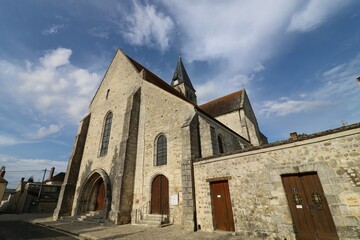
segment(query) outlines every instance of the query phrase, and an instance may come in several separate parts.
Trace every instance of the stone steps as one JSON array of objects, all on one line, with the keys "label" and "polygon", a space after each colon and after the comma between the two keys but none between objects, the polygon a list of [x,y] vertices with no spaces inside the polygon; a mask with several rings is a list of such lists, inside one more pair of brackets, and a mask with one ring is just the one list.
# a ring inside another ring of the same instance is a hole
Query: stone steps
[{"label": "stone steps", "polygon": [[84,221],[91,222],[104,223],[108,221],[105,219],[103,219],[101,212],[94,211],[90,211],[83,215],[79,216],[67,216],[61,217],[61,220],[66,221],[71,221],[69,222],[78,221],[82,222]]},{"label": "stone steps", "polygon": [[159,214],[146,214],[143,219],[138,221],[136,224],[137,225],[149,226],[156,227],[161,227],[169,224],[169,220],[167,216],[163,215],[163,216]]}]

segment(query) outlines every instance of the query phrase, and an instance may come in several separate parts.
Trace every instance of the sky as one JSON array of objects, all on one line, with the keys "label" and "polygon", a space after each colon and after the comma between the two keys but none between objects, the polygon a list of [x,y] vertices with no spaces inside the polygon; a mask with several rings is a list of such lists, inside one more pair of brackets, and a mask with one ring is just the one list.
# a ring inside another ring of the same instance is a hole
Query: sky
[{"label": "sky", "polygon": [[55,173],[65,170],[70,156],[80,120],[86,115],[88,106],[118,47],[170,84],[180,53],[193,84],[200,104],[245,88],[249,96],[261,130],[271,142],[288,139],[290,132],[313,133],[360,122],[360,85],[355,81],[360,75],[360,2],[355,0],[268,0],[228,0],[224,1],[208,0],[189,1],[161,0],[99,1],[95,0],[61,1],[32,0],[26,1],[14,0],[10,1],[0,0],[0,166],[6,166],[6,178],[9,182],[8,187],[15,188],[22,177],[41,180],[45,170],[55,166]]}]

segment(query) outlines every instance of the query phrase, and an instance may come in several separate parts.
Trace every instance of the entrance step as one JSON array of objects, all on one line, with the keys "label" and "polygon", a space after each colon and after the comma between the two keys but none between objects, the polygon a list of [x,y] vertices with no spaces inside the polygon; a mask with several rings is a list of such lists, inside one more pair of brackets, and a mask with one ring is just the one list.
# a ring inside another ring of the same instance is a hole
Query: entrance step
[{"label": "entrance step", "polygon": [[84,214],[85,215],[75,216],[64,216],[60,218],[63,221],[67,221],[71,222],[78,221],[84,221],[101,223],[105,223],[108,221],[105,219],[103,219],[102,213],[97,211],[91,211]]},{"label": "entrance step", "polygon": [[156,227],[161,227],[169,225],[169,221],[168,216],[164,215],[156,214],[148,214],[144,215],[143,219],[139,220],[136,224],[136,225],[140,225]]}]

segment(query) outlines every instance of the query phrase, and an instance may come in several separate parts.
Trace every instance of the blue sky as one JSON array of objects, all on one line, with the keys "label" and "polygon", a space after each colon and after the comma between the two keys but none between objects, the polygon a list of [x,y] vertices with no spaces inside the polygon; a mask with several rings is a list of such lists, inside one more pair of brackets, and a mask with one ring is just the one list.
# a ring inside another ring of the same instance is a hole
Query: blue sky
[{"label": "blue sky", "polygon": [[10,1],[0,0],[0,164],[7,167],[6,179],[10,182],[8,187],[16,187],[21,177],[34,176],[35,180],[42,179],[42,169],[56,167],[56,172],[65,171],[72,148],[79,121],[85,116],[90,101],[116,50],[120,48],[169,83],[171,79],[180,51],[197,94],[200,104],[246,87],[262,132],[272,141],[287,139],[290,132],[313,133],[360,121],[360,88],[355,80],[360,74],[360,2],[353,0],[328,0],[216,1],[163,0],[145,1],[86,0],[78,1],[22,1],[16,0]]}]

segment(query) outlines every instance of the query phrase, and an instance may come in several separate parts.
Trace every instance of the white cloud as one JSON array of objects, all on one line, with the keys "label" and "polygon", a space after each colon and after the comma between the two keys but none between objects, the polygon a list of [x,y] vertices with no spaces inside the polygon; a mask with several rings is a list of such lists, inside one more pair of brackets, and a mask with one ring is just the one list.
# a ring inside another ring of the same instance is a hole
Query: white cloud
[{"label": "white cloud", "polygon": [[38,128],[36,132],[28,134],[27,135],[28,138],[33,139],[41,139],[47,137],[47,136],[55,134],[59,132],[62,128],[61,126],[54,124],[50,124],[48,127],[42,126]]},{"label": "white cloud", "polygon": [[281,98],[280,100],[272,101],[266,101],[263,106],[263,110],[262,108],[259,113],[266,116],[270,116],[270,115],[274,114],[278,116],[285,116],[289,114],[295,113],[306,112],[314,110],[322,107],[327,106],[331,103],[323,101],[313,101],[295,100],[291,100],[287,98]]},{"label": "white cloud", "polygon": [[10,136],[4,135],[0,135],[0,146],[6,146],[15,145],[23,143],[26,143],[27,141]]},{"label": "white cloud", "polygon": [[[341,6],[346,6],[349,1],[340,2],[340,0],[331,1],[319,0],[308,1],[298,0],[293,1],[283,0],[264,1],[260,0],[244,1],[231,0],[227,1],[208,1],[202,0],[198,1],[186,0],[181,1],[171,0],[161,0],[162,3],[170,14],[177,26],[179,42],[182,46],[182,51],[185,59],[189,61],[204,61],[209,63],[211,69],[219,75],[212,78],[221,84],[223,78],[230,79],[236,75],[250,76],[257,72],[263,71],[266,67],[266,62],[283,49],[282,45],[292,38],[288,29],[309,31],[321,26],[332,16],[338,12]],[[206,83],[201,86],[206,91],[210,91],[215,83]],[[238,90],[235,86],[230,90],[218,92],[218,96]],[[305,26],[300,26],[301,22]]]},{"label": "white cloud", "polygon": [[44,29],[42,32],[43,35],[48,36],[57,34],[59,31],[65,27],[63,24],[54,24],[52,25],[48,28]]},{"label": "white cloud", "polygon": [[124,37],[130,44],[142,46],[146,45],[159,47],[161,50],[165,50],[169,47],[170,35],[173,29],[174,24],[171,18],[158,10],[154,5],[147,4],[143,5],[137,1],[133,1],[133,8],[131,13],[127,13],[125,17],[126,24],[123,28],[122,33]]},{"label": "white cloud", "polygon": [[[360,66],[360,53],[347,63],[342,63],[325,71],[320,75],[322,76],[320,80],[322,84],[321,86],[306,93],[300,93],[299,96],[289,97],[283,97],[278,100],[265,101],[259,113],[266,116],[274,115],[283,116],[294,113],[307,112],[317,109],[329,107],[337,108],[336,112],[338,113],[340,118],[346,118],[347,121],[352,122],[358,119],[360,112],[358,105],[360,101],[360,89],[356,85],[356,78],[358,77]],[[328,108],[330,112],[332,109]]]},{"label": "white cloud", "polygon": [[31,176],[33,176],[35,181],[42,180],[43,174],[44,172],[41,170],[48,169],[46,177],[48,177],[50,167],[55,167],[55,174],[66,171],[67,162],[57,161],[46,159],[28,159],[20,158],[13,156],[4,155],[0,155],[0,166],[6,166],[6,171],[5,178],[8,182],[8,188],[16,188],[20,181],[23,176],[27,180]]},{"label": "white cloud", "polygon": [[40,113],[47,116],[51,115],[54,120],[69,122],[79,121],[86,113],[87,109],[87,105],[95,91],[100,79],[98,74],[75,66],[70,63],[70,58],[72,53],[71,49],[59,48],[48,52],[37,61],[26,61],[25,67],[18,64],[11,63],[8,61],[0,60],[0,74],[4,87],[6,86],[6,92],[4,89],[4,94],[6,94],[21,106],[27,109],[34,109]]},{"label": "white cloud", "polygon": [[89,29],[88,32],[91,36],[97,37],[99,38],[108,39],[110,34],[109,30],[105,27],[104,28],[100,27],[96,27]]},{"label": "white cloud", "polygon": [[59,67],[65,65],[69,64],[69,59],[72,54],[72,53],[71,49],[61,48],[57,48],[59,49],[49,51],[43,56],[45,57],[41,57],[40,60],[41,65],[47,69],[51,69]]},{"label": "white cloud", "polygon": [[304,1],[304,5],[297,11],[293,15],[291,19],[290,23],[288,27],[288,31],[296,31],[305,32],[310,31],[316,28],[325,22],[329,18],[337,12],[343,7],[349,4],[353,0],[330,0],[332,1],[324,0],[307,0],[309,1]]},{"label": "white cloud", "polygon": [[207,1],[169,1],[162,1],[173,15],[180,28],[180,36],[183,46],[183,50],[189,60],[212,61],[225,60],[225,66],[226,70],[237,71],[242,71],[246,74],[253,69],[259,66],[273,54],[274,48],[282,39],[284,30],[288,21],[295,9],[297,5],[294,1],[279,0],[273,1],[213,1],[210,3]]}]

